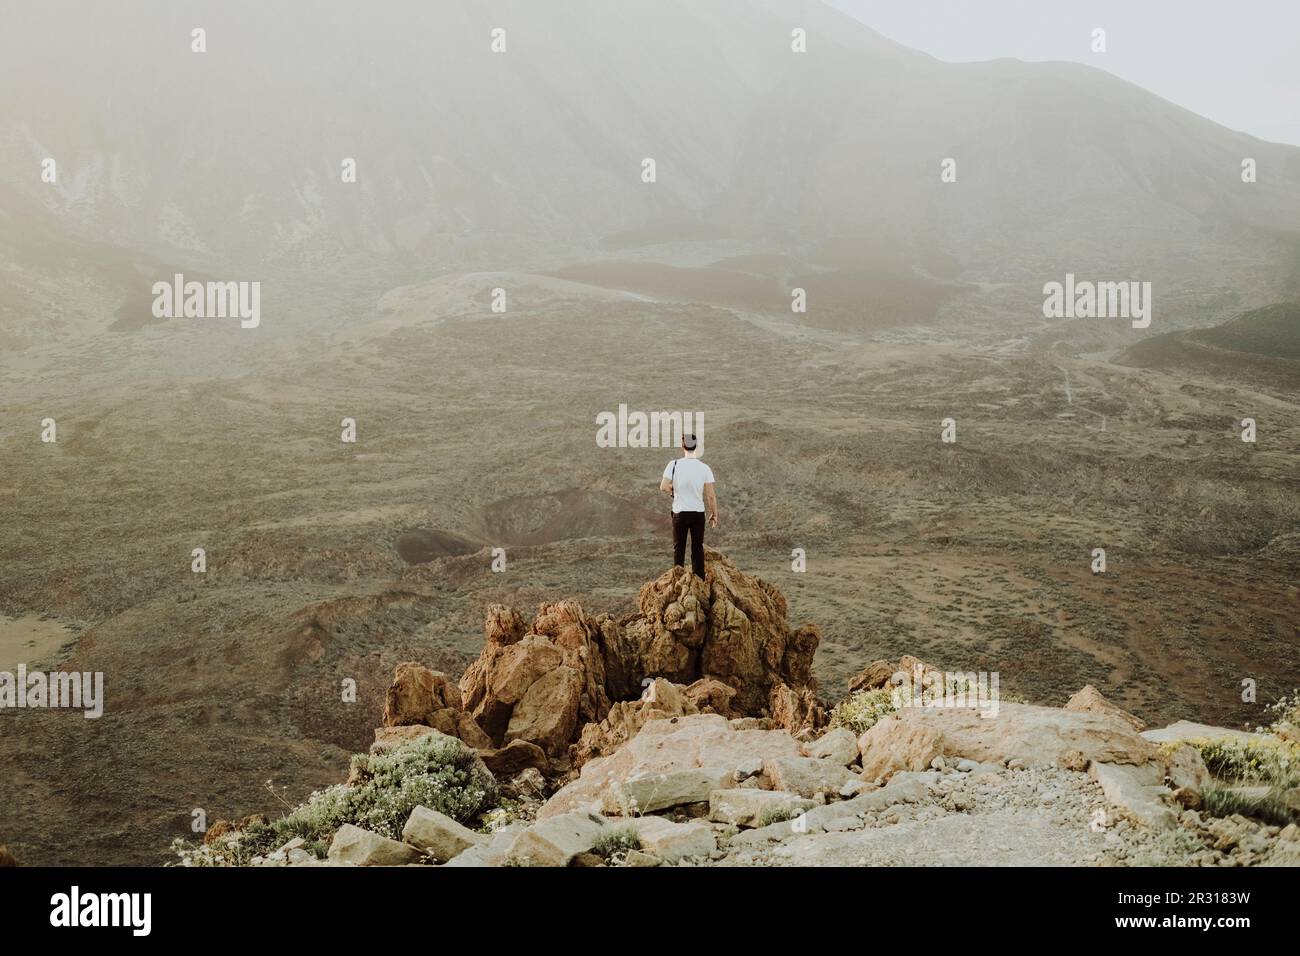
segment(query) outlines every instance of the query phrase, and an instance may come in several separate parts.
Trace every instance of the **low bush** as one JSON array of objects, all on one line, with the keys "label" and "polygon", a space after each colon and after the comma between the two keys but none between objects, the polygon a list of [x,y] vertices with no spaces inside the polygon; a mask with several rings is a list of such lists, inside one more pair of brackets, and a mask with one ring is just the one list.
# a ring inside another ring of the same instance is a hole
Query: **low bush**
[{"label": "low bush", "polygon": [[184,865],[246,865],[255,857],[269,853],[296,837],[302,837],[308,850],[323,858],[335,831],[344,824],[351,824],[392,839],[399,839],[409,814],[417,805],[441,812],[463,824],[477,826],[482,815],[496,806],[500,798],[495,781],[477,760],[473,752],[457,739],[435,732],[376,755],[354,755],[352,762],[352,784],[339,784],[320,791],[282,817],[268,823],[254,822],[238,831],[236,836],[197,846],[178,840],[172,845]]}]

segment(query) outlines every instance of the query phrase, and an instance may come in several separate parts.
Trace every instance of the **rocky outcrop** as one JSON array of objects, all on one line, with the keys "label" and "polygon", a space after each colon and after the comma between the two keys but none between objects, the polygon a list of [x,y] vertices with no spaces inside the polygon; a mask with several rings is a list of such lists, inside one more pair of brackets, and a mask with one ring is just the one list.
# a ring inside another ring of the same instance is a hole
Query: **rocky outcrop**
[{"label": "rocky outcrop", "polygon": [[502,747],[517,739],[532,742],[552,758],[563,756],[586,723],[602,721],[612,703],[606,689],[605,657],[600,636],[601,623],[584,612],[576,602],[566,601],[542,605],[531,625],[526,625],[517,610],[494,605],[487,614],[484,650],[459,681],[465,709],[491,740],[492,747]]},{"label": "rocky outcrop", "polygon": [[[663,677],[678,684],[691,684],[703,678],[715,680],[735,691],[728,704],[743,715],[769,715],[774,693],[784,686],[796,697],[802,692],[816,692],[811,663],[821,636],[814,624],[791,630],[787,620],[788,606],[782,593],[769,583],[742,573],[726,556],[711,550],[706,553],[706,580],[697,579],[688,569],[675,568],[642,587],[637,598],[640,613],[623,621],[624,658],[645,675]],[[788,710],[795,719],[808,719],[809,706]]]},{"label": "rocky outcrop", "polygon": [[859,740],[864,770],[883,778],[900,769],[920,769],[938,755],[984,762],[1005,763],[1014,759],[1025,765],[1055,765],[1084,771],[1090,762],[1139,765],[1162,759],[1158,748],[1138,734],[1129,722],[1112,714],[1002,702],[995,717],[973,707],[906,707],[873,725]]},{"label": "rocky outcrop", "polygon": [[[765,848],[798,837],[826,836],[830,852],[853,843],[842,836],[910,821],[935,826],[940,848],[968,838],[983,811],[998,816],[999,841],[1015,841],[1019,814],[1036,814],[1039,829],[1059,818],[1074,821],[1075,846],[1058,855],[1054,841],[1032,842],[1026,858],[1078,862],[1141,860],[1140,852],[1166,852],[1139,834],[1190,833],[1197,863],[1246,865],[1300,858],[1300,831],[1239,817],[1211,818],[1208,792],[1219,786],[1198,749],[1207,741],[1246,743],[1284,739],[1183,722],[1152,731],[1089,684],[1060,708],[991,700],[963,706],[964,693],[932,704],[910,694],[887,701],[872,695],[858,711],[840,711],[830,731],[811,666],[820,638],[815,626],[789,627],[785,599],[775,588],[738,570],[726,557],[709,550],[705,581],[674,568],[639,589],[636,612],[620,619],[590,614],[573,600],[542,604],[533,620],[499,604],[487,610],[483,651],[457,683],[412,661],[398,665],[372,749],[377,752],[427,734],[450,733],[476,748],[474,773],[495,774],[509,803],[484,818],[485,834],[421,806],[411,813],[399,843],[354,827],[339,829],[330,848],[331,862],[384,866],[417,860],[451,866],[653,866],[741,857],[771,863]],[[849,682],[852,695],[907,683],[916,688],[942,672],[912,656],[871,662]],[[1264,795],[1300,812],[1300,792],[1262,789]],[[863,840],[888,860],[898,859],[884,838]],[[292,866],[303,850],[286,846],[275,860]],[[807,841],[788,858],[815,860]]]},{"label": "rocky outcrop", "polygon": [[396,728],[427,726],[457,736],[480,751],[493,771],[516,772],[527,765],[560,774],[619,748],[652,719],[699,714],[770,719],[773,725],[808,737],[827,721],[811,668],[820,637],[815,626],[789,627],[786,600],[776,587],[742,572],[723,554],[708,550],[705,581],[683,568],[674,568],[639,589],[636,613],[619,620],[589,614],[575,601],[542,604],[531,623],[514,608],[494,604],[486,613],[484,649],[455,686],[443,675],[411,662],[399,664],[385,706],[383,740],[397,740]]}]

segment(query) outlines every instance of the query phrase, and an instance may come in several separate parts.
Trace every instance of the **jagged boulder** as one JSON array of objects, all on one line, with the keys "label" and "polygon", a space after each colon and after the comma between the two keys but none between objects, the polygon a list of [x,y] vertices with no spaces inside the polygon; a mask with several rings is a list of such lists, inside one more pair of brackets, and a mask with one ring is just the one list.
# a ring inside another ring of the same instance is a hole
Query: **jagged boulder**
[{"label": "jagged boulder", "polygon": [[[454,687],[439,674],[409,663],[398,668],[385,712],[385,726],[426,725],[459,736],[474,747],[491,752],[490,761],[517,770],[524,753],[506,754],[511,744],[521,741],[541,749],[556,772],[610,752],[635,735],[648,719],[701,713],[770,719],[776,726],[809,735],[827,722],[811,666],[821,636],[814,625],[790,629],[785,598],[774,586],[743,573],[720,552],[707,550],[705,581],[683,568],[671,569],[639,589],[638,612],[621,620],[588,614],[574,600],[543,604],[531,624],[513,608],[494,604],[486,613],[484,649]],[[659,699],[646,700],[648,690]]]},{"label": "jagged boulder", "polygon": [[472,747],[490,746],[491,742],[471,716],[462,709],[461,698],[457,685],[449,681],[443,673],[433,671],[415,662],[403,662],[398,665],[387,693],[383,717],[383,727],[390,728],[425,726],[459,738]]},{"label": "jagged boulder", "polygon": [[919,685],[924,674],[938,670],[911,655],[904,655],[896,662],[885,660],[876,660],[866,666],[849,681],[848,689],[850,694],[880,689],[889,686],[896,675],[905,676],[909,682]]},{"label": "jagged boulder", "polygon": [[541,606],[532,625],[525,625],[521,616],[513,609],[495,605],[488,611],[483,652],[461,677],[460,688],[465,708],[491,740],[491,746],[501,747],[516,739],[534,743],[553,758],[565,753],[586,723],[602,721],[609,709],[601,622],[586,614],[576,602],[566,601]]},{"label": "jagged boulder", "polygon": [[715,678],[705,677],[696,681],[685,688],[684,695],[697,711],[703,713],[715,713],[727,718],[742,716],[732,704],[736,694],[736,689]]},{"label": "jagged boulder", "polygon": [[540,771],[548,770],[550,766],[545,751],[531,741],[517,739],[500,748],[480,748],[479,755],[490,771],[497,777],[511,777],[529,768]]}]

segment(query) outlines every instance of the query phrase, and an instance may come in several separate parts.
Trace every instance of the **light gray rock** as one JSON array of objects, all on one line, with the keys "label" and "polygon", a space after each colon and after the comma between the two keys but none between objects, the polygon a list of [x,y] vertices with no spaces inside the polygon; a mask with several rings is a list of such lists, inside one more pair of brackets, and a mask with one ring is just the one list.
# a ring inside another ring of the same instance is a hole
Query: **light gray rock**
[{"label": "light gray rock", "polygon": [[856,735],[846,727],[838,727],[829,731],[821,737],[805,745],[804,749],[806,756],[829,760],[846,767],[857,762],[859,755]]},{"label": "light gray rock", "polygon": [[774,790],[795,793],[805,797],[812,797],[818,794],[838,794],[839,789],[856,777],[845,766],[833,760],[810,757],[779,757],[764,761],[764,773],[770,780]]},{"label": "light gray rock", "polygon": [[742,831],[729,840],[729,845],[759,845],[774,841],[782,841],[801,834],[844,831],[859,828],[864,813],[881,811],[900,804],[923,803],[929,799],[929,788],[926,782],[927,778],[940,776],[932,773],[899,773],[883,788],[864,793],[849,800],[813,807],[788,821],[778,822],[765,827]]},{"label": "light gray rock", "polygon": [[507,853],[507,860],[522,865],[564,867],[577,855],[591,850],[598,838],[608,827],[606,821],[597,815],[576,811],[542,820],[523,830],[514,838]]},{"label": "light gray rock", "polygon": [[[646,775],[701,768],[725,768],[730,780],[737,769],[778,756],[800,756],[800,744],[785,730],[759,729],[771,721],[747,719],[744,725],[755,729],[740,729],[718,714],[697,714],[671,719],[654,719],[647,722],[637,734],[610,755],[589,760],[582,767],[578,778],[571,781],[553,795],[537,814],[541,820],[600,802],[612,783]],[[707,800],[707,791],[700,799]]]},{"label": "light gray rock", "polygon": [[463,851],[443,865],[456,868],[469,867],[491,867],[506,865],[509,850],[516,838],[526,827],[521,823],[513,823],[490,835],[488,841],[477,844]]},{"label": "light gray rock", "polygon": [[1162,798],[1173,793],[1161,783],[1163,778],[1160,766],[1154,763],[1139,766],[1111,764],[1094,761],[1089,766],[1088,775],[1098,782],[1108,803],[1126,819],[1138,824],[1158,830],[1171,828],[1177,825],[1178,813]]},{"label": "light gray rock", "polygon": [[1267,741],[1271,735],[1260,733],[1254,733],[1182,720],[1165,727],[1141,732],[1141,736],[1146,740],[1157,743],[1167,743],[1193,740],[1226,741],[1244,743]]},{"label": "light gray rock", "polygon": [[707,767],[645,773],[622,781],[613,781],[602,796],[602,809],[608,814],[646,814],[684,804],[707,802],[711,791],[728,788],[734,784],[733,770],[729,767]]},{"label": "light gray rock", "polygon": [[1185,788],[1198,791],[1212,785],[1213,779],[1199,751],[1194,747],[1185,744],[1176,748],[1170,756],[1168,775],[1172,789]]},{"label": "light gray rock", "polygon": [[674,862],[683,858],[709,855],[718,848],[712,827],[701,821],[678,823],[659,816],[644,816],[628,821],[636,830],[641,840],[642,850],[666,862]]},{"label": "light gray rock", "polygon": [[470,830],[451,818],[437,811],[418,805],[409,816],[402,833],[404,842],[427,852],[438,862],[446,862],[470,847],[488,841],[488,836]]},{"label": "light gray rock", "polygon": [[350,864],[360,866],[398,866],[418,862],[420,854],[416,849],[404,843],[388,839],[380,835],[345,823],[336,833],[328,851],[328,859],[335,864]]},{"label": "light gray rock", "polygon": [[856,796],[861,793],[868,791],[871,787],[867,782],[858,777],[854,777],[843,785],[837,793],[841,798],[848,799]]}]

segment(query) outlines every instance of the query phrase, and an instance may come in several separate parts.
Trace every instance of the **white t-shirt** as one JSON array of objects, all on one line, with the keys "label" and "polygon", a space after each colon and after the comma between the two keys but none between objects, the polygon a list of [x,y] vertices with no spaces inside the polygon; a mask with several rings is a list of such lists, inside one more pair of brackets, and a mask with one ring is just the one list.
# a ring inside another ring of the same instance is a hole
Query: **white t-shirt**
[{"label": "white t-shirt", "polygon": [[710,467],[699,459],[682,457],[672,462],[665,468],[663,478],[671,481],[673,486],[673,513],[688,511],[702,512],[706,510],[703,498],[704,484],[714,483],[714,476]]}]

